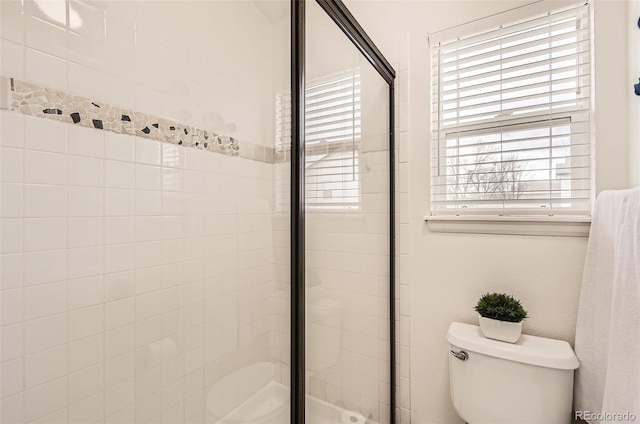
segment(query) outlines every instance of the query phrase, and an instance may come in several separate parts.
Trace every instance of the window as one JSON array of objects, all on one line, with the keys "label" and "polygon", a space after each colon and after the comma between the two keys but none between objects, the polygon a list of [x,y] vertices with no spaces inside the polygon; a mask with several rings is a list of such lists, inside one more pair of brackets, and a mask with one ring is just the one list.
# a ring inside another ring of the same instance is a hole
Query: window
[{"label": "window", "polygon": [[[306,84],[305,96],[306,190],[306,205],[308,209],[323,210],[360,210],[359,155],[361,136],[361,126],[360,75],[358,69]],[[276,101],[276,143],[278,155],[283,158],[289,158],[291,138],[290,115],[291,109],[290,94],[278,94]],[[288,205],[288,185],[278,183],[278,208],[283,211],[284,205]]]},{"label": "window", "polygon": [[431,39],[432,135],[431,178],[431,215],[590,215],[591,192],[590,81],[591,57],[590,48],[589,5],[580,4],[575,6],[542,14],[472,34],[434,43]]}]

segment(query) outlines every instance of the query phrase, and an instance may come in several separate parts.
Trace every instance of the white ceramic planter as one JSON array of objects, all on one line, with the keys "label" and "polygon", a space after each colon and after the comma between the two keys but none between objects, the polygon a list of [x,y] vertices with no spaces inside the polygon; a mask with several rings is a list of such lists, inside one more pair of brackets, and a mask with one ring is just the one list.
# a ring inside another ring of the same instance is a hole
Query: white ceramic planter
[{"label": "white ceramic planter", "polygon": [[510,343],[516,343],[521,335],[522,329],[522,322],[516,323],[497,320],[483,317],[479,315],[479,320],[480,328],[485,337]]}]

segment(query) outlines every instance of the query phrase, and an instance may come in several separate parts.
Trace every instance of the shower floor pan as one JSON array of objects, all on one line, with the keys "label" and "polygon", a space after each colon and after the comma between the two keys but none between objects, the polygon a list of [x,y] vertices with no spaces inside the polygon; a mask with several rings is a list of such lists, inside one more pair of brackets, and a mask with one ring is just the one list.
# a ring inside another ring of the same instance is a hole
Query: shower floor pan
[{"label": "shower floor pan", "polygon": [[[272,382],[221,420],[216,424],[290,424],[289,407],[289,390],[286,386]],[[307,410],[306,417],[307,424],[365,424],[362,420],[358,420],[345,410],[311,396],[307,396],[306,406]],[[366,420],[366,424],[378,424],[376,421]]]}]

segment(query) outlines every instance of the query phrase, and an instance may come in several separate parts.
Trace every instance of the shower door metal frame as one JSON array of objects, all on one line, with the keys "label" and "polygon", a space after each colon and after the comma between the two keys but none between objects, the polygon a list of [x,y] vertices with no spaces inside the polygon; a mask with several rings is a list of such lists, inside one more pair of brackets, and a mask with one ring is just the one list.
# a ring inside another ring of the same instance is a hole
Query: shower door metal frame
[{"label": "shower door metal frame", "polygon": [[[291,163],[290,258],[291,267],[290,272],[291,291],[290,308],[291,312],[290,333],[290,368],[291,372],[290,381],[291,388],[290,410],[291,424],[305,424],[305,311],[306,307],[305,288],[305,109],[304,101],[305,91],[305,6],[306,0],[291,0],[291,84],[292,124]],[[390,383],[390,424],[396,424],[396,334],[395,277],[396,273],[395,254],[395,124],[394,90],[395,71],[341,0],[315,0],[389,85],[389,199],[390,203],[389,238],[389,301]]]}]

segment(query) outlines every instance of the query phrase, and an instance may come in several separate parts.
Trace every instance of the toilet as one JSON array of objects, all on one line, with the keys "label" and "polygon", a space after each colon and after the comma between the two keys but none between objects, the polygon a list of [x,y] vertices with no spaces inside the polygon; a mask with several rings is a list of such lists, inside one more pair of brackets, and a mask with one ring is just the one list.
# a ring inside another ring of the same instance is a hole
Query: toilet
[{"label": "toilet", "polygon": [[567,424],[571,422],[574,372],[580,365],[569,343],[563,341],[527,335],[522,335],[517,343],[512,344],[485,338],[481,332],[479,326],[453,322],[448,329],[447,339],[450,344],[449,362],[451,397],[456,413],[468,424]]}]

